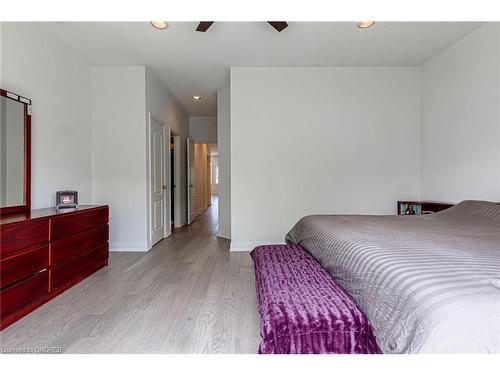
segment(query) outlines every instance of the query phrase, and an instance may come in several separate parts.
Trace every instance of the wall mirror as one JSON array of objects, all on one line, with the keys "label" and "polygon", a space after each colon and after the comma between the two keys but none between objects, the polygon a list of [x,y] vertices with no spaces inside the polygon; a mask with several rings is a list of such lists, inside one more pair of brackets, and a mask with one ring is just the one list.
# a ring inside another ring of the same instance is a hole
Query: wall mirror
[{"label": "wall mirror", "polygon": [[6,90],[0,89],[0,215],[25,212],[30,210],[31,191],[31,101],[24,97],[10,92]]}]

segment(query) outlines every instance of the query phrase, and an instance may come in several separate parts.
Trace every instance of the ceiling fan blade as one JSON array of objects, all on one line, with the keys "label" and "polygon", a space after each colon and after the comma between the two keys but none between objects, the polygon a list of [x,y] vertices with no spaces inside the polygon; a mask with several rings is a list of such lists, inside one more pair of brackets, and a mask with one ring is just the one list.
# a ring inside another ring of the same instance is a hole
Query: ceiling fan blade
[{"label": "ceiling fan blade", "polygon": [[269,24],[279,32],[280,32],[286,28],[288,27],[288,23],[283,21],[268,21]]},{"label": "ceiling fan blade", "polygon": [[214,22],[215,21],[202,21],[204,22],[199,22],[198,27],[197,25],[196,31],[201,32],[206,32]]}]

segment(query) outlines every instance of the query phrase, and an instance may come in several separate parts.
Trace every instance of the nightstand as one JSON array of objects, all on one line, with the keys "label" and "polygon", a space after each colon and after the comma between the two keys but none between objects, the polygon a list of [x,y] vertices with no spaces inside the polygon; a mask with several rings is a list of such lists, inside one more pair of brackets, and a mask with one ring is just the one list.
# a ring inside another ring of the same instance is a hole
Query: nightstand
[{"label": "nightstand", "polygon": [[455,205],[454,204],[442,202],[426,201],[397,201],[397,209],[398,215],[413,215],[430,214],[438,212],[449,208]]}]

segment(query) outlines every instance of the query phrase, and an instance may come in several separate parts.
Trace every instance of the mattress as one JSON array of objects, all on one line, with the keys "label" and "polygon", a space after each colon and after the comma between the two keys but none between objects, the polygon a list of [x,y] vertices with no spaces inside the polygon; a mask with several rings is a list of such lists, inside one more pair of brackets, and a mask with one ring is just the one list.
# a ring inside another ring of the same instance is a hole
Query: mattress
[{"label": "mattress", "polygon": [[302,218],[287,234],[286,241],[303,247],[322,265],[354,299],[370,320],[380,349],[385,353],[500,353],[500,206],[494,202],[474,201],[465,201],[455,206],[435,214],[418,216],[315,215]]}]

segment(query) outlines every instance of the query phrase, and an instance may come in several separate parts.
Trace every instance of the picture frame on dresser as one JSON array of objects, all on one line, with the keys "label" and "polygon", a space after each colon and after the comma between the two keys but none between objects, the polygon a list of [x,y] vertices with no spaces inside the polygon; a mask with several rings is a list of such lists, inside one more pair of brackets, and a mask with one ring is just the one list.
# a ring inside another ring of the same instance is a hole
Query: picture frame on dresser
[{"label": "picture frame on dresser", "polygon": [[56,208],[59,209],[74,208],[78,207],[78,192],[73,190],[65,190],[63,191],[57,191],[56,194]]}]

